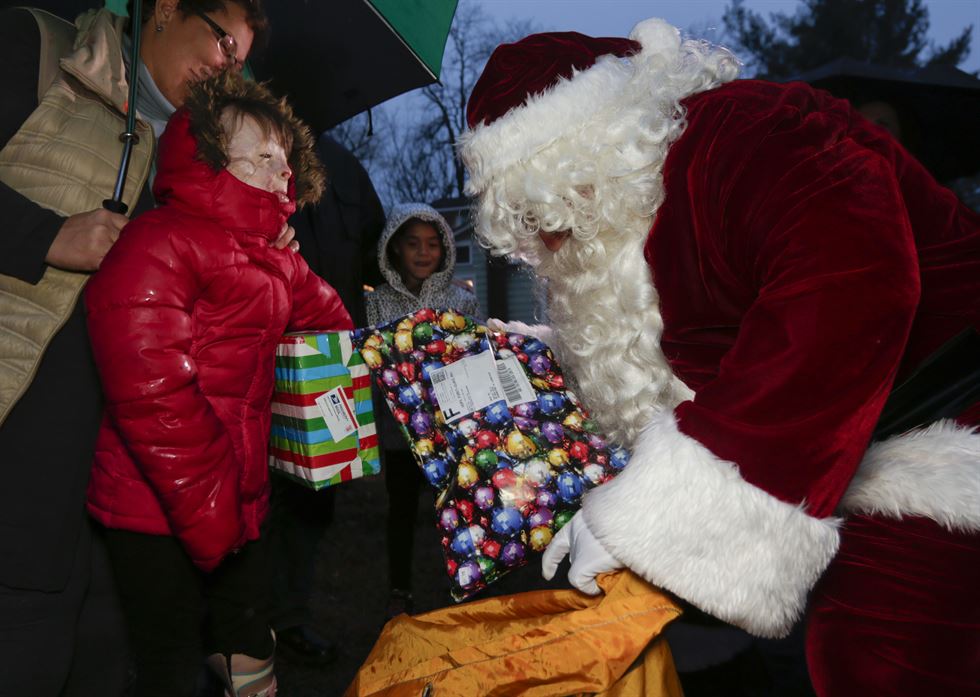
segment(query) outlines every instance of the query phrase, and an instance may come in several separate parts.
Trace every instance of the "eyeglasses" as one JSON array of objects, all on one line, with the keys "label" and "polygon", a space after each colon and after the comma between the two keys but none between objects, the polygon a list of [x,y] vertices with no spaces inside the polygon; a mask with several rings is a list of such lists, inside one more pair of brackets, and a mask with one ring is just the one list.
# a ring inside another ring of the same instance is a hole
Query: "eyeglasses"
[{"label": "eyeglasses", "polygon": [[194,13],[206,22],[217,37],[217,42],[220,49],[227,61],[229,67],[236,68],[240,68],[242,63],[237,56],[237,42],[234,36],[225,31],[222,27],[202,11],[194,11]]}]

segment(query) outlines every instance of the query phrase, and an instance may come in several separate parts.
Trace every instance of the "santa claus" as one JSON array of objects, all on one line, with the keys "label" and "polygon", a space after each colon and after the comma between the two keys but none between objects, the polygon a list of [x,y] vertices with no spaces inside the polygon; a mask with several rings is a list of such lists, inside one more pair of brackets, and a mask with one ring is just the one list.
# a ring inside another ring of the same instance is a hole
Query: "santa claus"
[{"label": "santa claus", "polygon": [[980,449],[980,403],[958,415],[868,447],[888,393],[939,347],[964,329],[980,327],[980,221],[885,132],[857,115],[846,103],[803,85],[734,80],[739,63],[726,49],[682,39],[676,29],[656,19],[638,24],[630,39],[594,38],[575,33],[538,34],[497,48],[468,100],[468,129],[459,145],[476,205],[476,230],[491,251],[526,261],[547,284],[549,327],[528,330],[548,334],[583,400],[607,434],[633,451],[630,463],[616,479],[588,494],[582,510],[556,537],[543,562],[546,576],[570,553],[569,581],[586,592],[597,592],[595,574],[624,566],[714,615],[762,637],[783,636],[806,612],[810,673],[819,695],[978,694],[980,687]]}]

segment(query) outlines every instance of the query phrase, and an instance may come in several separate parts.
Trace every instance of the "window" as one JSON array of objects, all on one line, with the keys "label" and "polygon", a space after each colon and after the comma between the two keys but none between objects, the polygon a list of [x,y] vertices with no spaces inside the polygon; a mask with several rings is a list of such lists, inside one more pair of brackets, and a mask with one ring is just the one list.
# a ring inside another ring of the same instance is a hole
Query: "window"
[{"label": "window", "polygon": [[457,264],[467,265],[471,263],[471,255],[470,240],[465,241],[458,241],[456,244],[456,260]]}]

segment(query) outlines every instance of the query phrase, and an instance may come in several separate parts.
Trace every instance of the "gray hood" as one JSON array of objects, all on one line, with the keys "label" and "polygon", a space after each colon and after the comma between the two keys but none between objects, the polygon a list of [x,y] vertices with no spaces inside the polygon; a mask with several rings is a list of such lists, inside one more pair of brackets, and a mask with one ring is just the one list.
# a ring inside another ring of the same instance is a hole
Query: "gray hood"
[{"label": "gray hood", "polygon": [[[456,261],[455,244],[452,231],[445,219],[432,207],[422,203],[409,203],[396,205],[389,216],[378,245],[378,261],[381,272],[388,284],[396,291],[412,299],[442,296],[451,284]],[[444,252],[444,258],[439,270],[424,281],[418,296],[414,295],[406,288],[398,271],[390,263],[387,252],[389,243],[397,230],[407,221],[414,218],[432,223],[439,233]]]},{"label": "gray hood", "polygon": [[[379,242],[379,266],[387,283],[380,285],[366,297],[366,313],[369,324],[376,326],[399,319],[408,314],[427,307],[438,310],[451,308],[471,316],[479,316],[478,300],[472,292],[454,283],[452,279],[456,258],[454,239],[450,227],[443,217],[430,206],[419,203],[397,205],[392,211]],[[441,268],[424,281],[417,297],[405,287],[399,272],[389,264],[387,250],[390,240],[401,225],[412,217],[432,223],[439,232],[445,254]],[[399,428],[380,398],[375,407],[379,416],[381,444],[385,450],[407,450],[408,446]]]},{"label": "gray hood", "polygon": [[[386,281],[366,297],[366,306],[368,322],[373,325],[387,322],[423,308],[444,309],[450,308],[475,316],[479,314],[478,302],[473,293],[453,282],[456,259],[456,250],[451,228],[442,216],[430,206],[421,203],[400,204],[392,210],[379,242],[379,266]],[[445,255],[440,269],[424,281],[417,295],[408,290],[396,269],[389,263],[387,251],[391,239],[400,226],[413,217],[432,223],[439,232]]]}]

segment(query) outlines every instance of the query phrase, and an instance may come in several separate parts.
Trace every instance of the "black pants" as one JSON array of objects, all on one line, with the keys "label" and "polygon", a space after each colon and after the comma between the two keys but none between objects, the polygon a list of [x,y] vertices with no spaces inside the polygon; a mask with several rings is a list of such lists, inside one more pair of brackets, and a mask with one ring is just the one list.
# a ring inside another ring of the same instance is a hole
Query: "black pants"
[{"label": "black pants", "polygon": [[310,604],[314,584],[317,556],[316,551],[333,519],[335,487],[314,491],[274,473],[271,477],[272,495],[268,527],[273,588],[271,607],[271,624],[274,629],[279,630],[312,623]]},{"label": "black pants", "polygon": [[406,450],[386,450],[384,454],[384,474],[388,500],[387,534],[386,541],[390,588],[411,590],[412,563],[415,527],[420,493],[425,483],[424,477],[410,451]]},{"label": "black pants", "polygon": [[0,587],[0,697],[86,697],[93,695],[117,697],[123,693],[127,679],[127,659],[125,627],[103,541],[99,529],[84,519],[67,585],[61,591],[51,592]]},{"label": "black pants", "polygon": [[134,697],[191,697],[194,693],[204,657],[212,653],[242,653],[258,658],[269,657],[274,647],[269,626],[267,604],[272,584],[265,540],[250,542],[240,551],[224,560],[214,572],[206,574],[195,567],[177,540],[168,536],[149,535],[110,529],[107,533],[107,544],[128,626],[137,671]]}]

